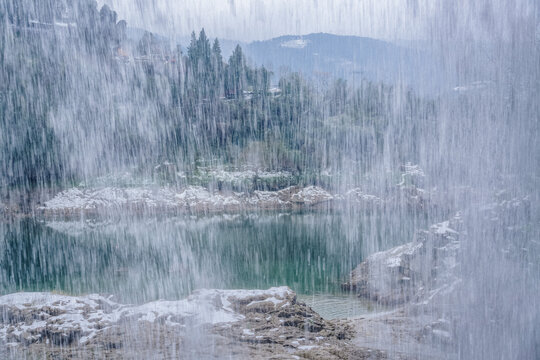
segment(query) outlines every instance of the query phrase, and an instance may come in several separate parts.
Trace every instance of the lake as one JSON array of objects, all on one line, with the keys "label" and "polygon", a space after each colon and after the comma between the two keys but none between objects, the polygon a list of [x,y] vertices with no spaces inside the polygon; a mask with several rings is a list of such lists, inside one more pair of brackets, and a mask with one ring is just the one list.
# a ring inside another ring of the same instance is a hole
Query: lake
[{"label": "lake", "polygon": [[274,286],[288,285],[299,297],[326,318],[353,317],[365,313],[369,307],[355,296],[341,291],[340,284],[346,280],[350,272],[367,254],[411,241],[416,227],[420,226],[418,219],[392,219],[387,216],[372,214],[347,214],[334,211],[319,212],[255,213],[238,215],[135,217],[123,216],[117,219],[38,219],[28,218],[0,223],[2,238],[0,244],[0,293],[5,294],[21,291],[50,291],[77,295],[91,293],[113,294],[122,303],[142,303],[158,299],[178,299],[188,296],[194,289],[207,288],[236,289],[264,289]]}]

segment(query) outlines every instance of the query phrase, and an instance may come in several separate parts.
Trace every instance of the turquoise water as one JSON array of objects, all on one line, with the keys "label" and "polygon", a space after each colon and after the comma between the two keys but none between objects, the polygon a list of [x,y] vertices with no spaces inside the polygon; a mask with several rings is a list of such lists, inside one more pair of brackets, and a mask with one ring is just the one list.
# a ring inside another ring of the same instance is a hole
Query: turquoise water
[{"label": "turquoise water", "polygon": [[[3,294],[21,291],[53,291],[72,294],[100,293],[113,294],[121,302],[140,303],[158,299],[176,299],[184,297],[199,288],[264,288],[287,285],[297,292],[300,298],[332,317],[345,314],[352,316],[363,309],[355,297],[341,292],[340,285],[368,251],[367,242],[380,242],[379,246],[384,247],[407,241],[412,237],[389,240],[390,225],[373,215],[359,219],[332,212],[316,213],[276,213],[195,217],[138,218],[117,220],[42,221],[34,219],[24,219],[0,224],[2,231],[0,273],[0,290]],[[340,302],[343,306],[336,314],[336,305]]]}]

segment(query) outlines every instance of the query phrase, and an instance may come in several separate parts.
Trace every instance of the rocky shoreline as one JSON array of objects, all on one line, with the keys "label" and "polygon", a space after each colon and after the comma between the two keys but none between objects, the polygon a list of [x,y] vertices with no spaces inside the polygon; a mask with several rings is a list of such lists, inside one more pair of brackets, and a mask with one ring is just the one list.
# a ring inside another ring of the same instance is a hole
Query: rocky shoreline
[{"label": "rocky shoreline", "polygon": [[348,282],[341,285],[343,289],[355,292],[358,297],[391,307],[390,312],[368,315],[354,321],[354,326],[358,335],[354,344],[359,346],[374,347],[379,350],[387,351],[391,358],[457,359],[457,337],[455,324],[456,318],[447,304],[452,303],[461,290],[461,275],[460,258],[461,242],[464,236],[462,215],[458,213],[451,219],[431,226],[428,230],[419,230],[412,242],[384,251],[370,255],[352,271]]},{"label": "rocky shoreline", "polygon": [[[414,242],[371,255],[351,273],[351,279],[342,287],[356,292],[359,297],[390,306],[389,311],[369,314],[355,319],[325,320],[312,309],[297,299],[295,293],[287,287],[273,288],[266,290],[197,290],[187,299],[176,301],[157,301],[141,305],[125,305],[116,302],[112,296],[94,295],[76,297],[49,293],[19,293],[0,297],[0,340],[4,349],[3,358],[17,359],[21,357],[72,358],[179,358],[300,359],[415,359],[420,356],[426,359],[453,359],[454,340],[451,322],[437,308],[440,300],[452,295],[459,283],[456,258],[459,241],[460,216],[448,221],[434,225],[428,230],[419,232]],[[422,265],[438,269],[427,278],[423,278]]]},{"label": "rocky shoreline", "polygon": [[351,272],[350,280],[342,285],[342,289],[354,291],[361,297],[386,305],[399,305],[411,302],[418,302],[430,297],[433,293],[460,280],[457,272],[459,272],[458,253],[460,249],[460,235],[459,230],[463,227],[460,213],[448,221],[432,225],[429,230],[421,230],[417,232],[414,241],[385,251],[378,252],[369,256]]},{"label": "rocky shoreline", "polygon": [[[8,359],[31,358],[93,358],[106,359],[129,358],[155,358],[314,359],[457,359],[459,346],[458,322],[464,321],[449,304],[457,304],[465,291],[462,278],[462,252],[467,244],[465,221],[472,213],[465,211],[417,232],[411,242],[370,255],[352,271],[347,282],[342,284],[342,289],[356,294],[359,298],[385,310],[350,319],[326,320],[305,304],[297,300],[295,292],[285,286],[266,290],[197,290],[187,299],[176,301],[158,301],[141,305],[124,305],[104,295],[70,296],[47,293],[20,293],[0,297],[0,357]],[[168,209],[197,212],[318,208],[329,208],[337,204],[349,204],[371,209],[390,206],[397,200],[403,205],[421,210],[430,205],[430,194],[415,185],[407,185],[405,176],[393,196],[382,199],[354,189],[342,194],[333,194],[319,187],[291,187],[276,191],[255,191],[251,193],[233,193],[213,192],[201,187],[188,187],[177,191],[173,189],[117,188],[81,189],[76,188],[62,191],[39,207],[35,212],[46,216],[101,213],[138,209]],[[499,191],[493,203],[477,208],[473,213],[483,221],[498,224],[502,232],[524,231],[513,223],[518,219],[529,222],[530,204],[528,197],[518,198]],[[524,247],[519,249],[504,248],[505,257],[522,256],[528,249]]]},{"label": "rocky shoreline", "polygon": [[[187,299],[176,301],[157,301],[141,305],[123,305],[104,295],[70,296],[48,293],[19,293],[0,297],[0,357],[8,359],[31,358],[97,358],[101,359],[138,358],[198,359],[202,358],[275,359],[457,359],[459,321],[463,321],[448,304],[456,303],[465,290],[461,278],[460,252],[467,237],[462,214],[458,213],[450,219],[417,232],[412,242],[370,255],[351,272],[350,279],[341,286],[374,305],[383,304],[387,310],[368,314],[352,319],[326,320],[305,304],[297,300],[295,293],[287,287],[272,288],[267,290],[197,290]],[[483,208],[481,213],[489,221],[501,221],[507,214],[527,213],[528,199],[500,202]]]},{"label": "rocky shoreline", "polygon": [[[117,214],[204,213],[213,213],[228,212],[232,213],[274,210],[328,209],[349,207],[370,210],[383,208],[387,206],[405,206],[412,211],[427,211],[432,205],[432,193],[423,188],[425,175],[417,165],[405,164],[400,169],[400,181],[383,195],[377,196],[359,187],[346,188],[336,192],[318,185],[286,185],[291,175],[285,172],[268,173],[257,171],[229,172],[221,170],[207,171],[202,178],[197,178],[200,183],[210,182],[208,186],[186,184],[174,186],[151,184],[136,184],[125,179],[121,181],[114,178],[64,189],[53,188],[27,193],[20,193],[14,189],[0,198],[0,215],[56,217],[87,216],[109,216]],[[247,190],[240,186],[243,182],[253,183],[258,179],[269,179],[276,183],[271,190]],[[220,183],[225,183],[229,185],[223,188]],[[235,186],[242,190],[234,191]]]},{"label": "rocky shoreline", "polygon": [[109,297],[94,295],[76,297],[49,293],[19,293],[0,297],[1,318],[0,327],[0,340],[3,344],[3,358],[37,357],[44,358],[146,358],[257,358],[264,359],[317,358],[336,359],[357,358],[384,358],[384,353],[355,347],[351,342],[354,332],[350,322],[325,320],[303,303],[297,301],[295,293],[285,286],[266,290],[198,290],[187,299],[178,301],[158,301],[138,306],[117,304]]},{"label": "rocky shoreline", "polygon": [[171,213],[199,213],[236,212],[268,210],[328,209],[334,207],[338,204],[345,204],[371,209],[383,207],[386,201],[376,196],[367,194],[356,188],[348,191],[343,194],[333,194],[323,188],[315,186],[309,186],[305,187],[293,186],[277,191],[231,192],[212,192],[201,186],[189,186],[179,190],[172,188],[116,188],[110,187],[90,189],[72,188],[61,192],[34,209],[36,215],[45,216],[94,215],[116,213]]}]

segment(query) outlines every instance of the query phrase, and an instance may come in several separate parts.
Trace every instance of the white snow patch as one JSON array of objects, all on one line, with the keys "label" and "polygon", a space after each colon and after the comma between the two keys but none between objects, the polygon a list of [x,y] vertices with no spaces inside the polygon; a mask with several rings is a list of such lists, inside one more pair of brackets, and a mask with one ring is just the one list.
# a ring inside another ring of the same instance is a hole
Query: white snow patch
[{"label": "white snow patch", "polygon": [[323,201],[328,201],[333,199],[333,196],[322,188],[315,186],[309,186],[302,189],[296,193],[291,196],[291,201],[301,203],[305,203],[310,204]]},{"label": "white snow patch", "polygon": [[47,329],[66,333],[79,330],[81,335],[79,341],[82,345],[106,329],[116,325],[122,320],[129,319],[140,321],[154,322],[158,320],[170,326],[183,327],[186,319],[198,324],[209,324],[230,323],[242,320],[244,316],[234,311],[231,307],[232,301],[251,297],[284,298],[293,292],[287,287],[277,287],[266,290],[212,290],[204,289],[196,291],[186,299],[175,301],[168,301],[160,300],[141,305],[127,305],[116,303],[103,296],[95,294],[77,297],[47,293],[16,293],[0,297],[0,305],[40,314],[40,319],[28,322],[6,323],[0,324],[0,340],[7,342],[19,341],[23,337],[33,337],[37,340],[41,339],[43,329]]},{"label": "white snow patch", "polygon": [[355,188],[350,190],[345,193],[347,199],[352,200],[354,200],[358,202],[362,202],[379,205],[383,204],[384,202],[382,199],[374,195],[372,195],[365,193],[359,188]]},{"label": "white snow patch", "polygon": [[301,39],[295,39],[287,41],[281,43],[280,46],[282,47],[289,48],[300,49],[305,48],[308,44],[309,43],[307,40]]},{"label": "white snow patch", "polygon": [[476,81],[469,84],[457,86],[452,89],[455,91],[461,93],[473,91],[478,90],[483,90],[493,86],[495,82],[491,81]]},{"label": "white snow patch", "polygon": [[383,261],[387,267],[397,267],[401,265],[403,255],[412,255],[424,245],[420,242],[412,242],[384,251],[375,253],[369,256],[366,261],[373,263],[377,263]]},{"label": "white snow patch", "polygon": [[432,225],[429,229],[436,234],[443,235],[459,234],[458,233],[458,232],[450,228],[450,223],[449,221],[445,221],[440,223]]}]

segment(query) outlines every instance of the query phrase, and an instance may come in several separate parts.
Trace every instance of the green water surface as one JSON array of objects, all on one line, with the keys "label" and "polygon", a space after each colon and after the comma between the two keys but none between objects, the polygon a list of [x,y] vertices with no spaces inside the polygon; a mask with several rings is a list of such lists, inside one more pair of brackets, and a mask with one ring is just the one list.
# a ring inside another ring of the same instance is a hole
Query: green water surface
[{"label": "green water surface", "polygon": [[386,248],[412,239],[413,226],[395,231],[395,223],[373,215],[360,217],[331,212],[312,212],[307,213],[267,213],[244,215],[189,216],[144,218],[56,220],[24,219],[0,223],[0,292],[4,294],[22,291],[53,291],[77,295],[91,293],[113,294],[121,302],[140,303],[158,299],[179,299],[200,288],[265,288],[286,285],[298,293],[301,298],[316,301],[327,298],[329,304],[335,304],[336,298],[344,297],[339,285],[346,280],[351,270],[373,249]]}]

